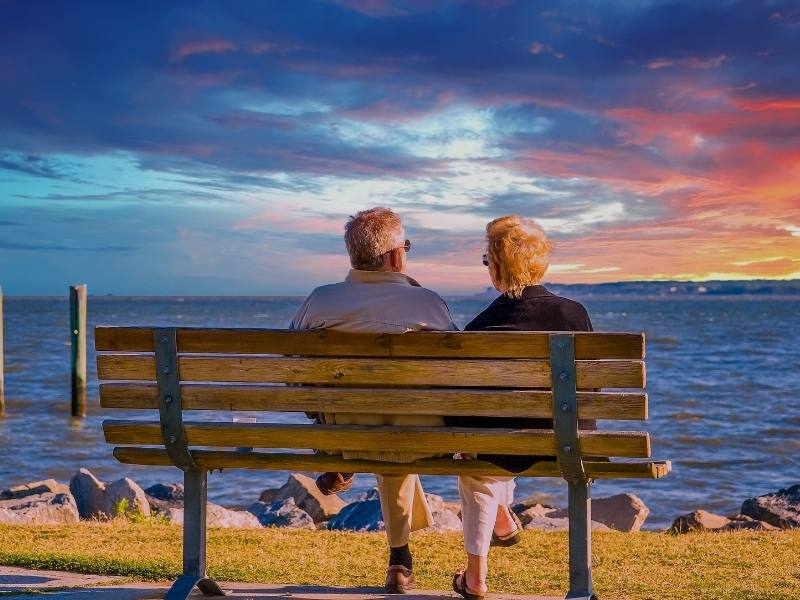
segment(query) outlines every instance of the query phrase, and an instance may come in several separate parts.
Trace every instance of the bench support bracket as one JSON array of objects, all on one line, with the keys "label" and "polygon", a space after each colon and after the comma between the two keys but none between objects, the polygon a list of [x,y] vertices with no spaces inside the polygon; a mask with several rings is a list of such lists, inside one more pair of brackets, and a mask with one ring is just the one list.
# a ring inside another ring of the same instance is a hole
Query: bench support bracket
[{"label": "bench support bracket", "polygon": [[560,470],[564,479],[570,482],[577,482],[586,479],[579,443],[578,416],[574,338],[574,334],[551,334],[549,339],[551,376],[553,399],[553,417],[556,442],[556,453]]},{"label": "bench support bracket", "polygon": [[184,472],[183,573],[175,582],[165,596],[165,600],[186,600],[196,586],[204,595],[217,596],[225,595],[216,582],[206,576],[207,471],[199,469],[190,453],[184,431],[177,349],[177,334],[174,328],[154,328],[154,344],[161,430],[166,451],[173,463]]},{"label": "bench support bracket", "polygon": [[566,598],[572,600],[598,600],[593,591],[591,561],[591,525],[590,480],[586,475],[582,458],[579,439],[574,334],[550,334],[550,361],[553,398],[553,415],[557,457],[561,474],[568,484],[569,518],[569,575],[570,587]]},{"label": "bench support bracket", "polygon": [[180,379],[178,368],[177,343],[177,336],[175,328],[159,328],[154,330],[154,341],[157,385],[159,400],[159,413],[162,436],[166,451],[175,465],[185,471],[197,468],[188,448],[183,425]]},{"label": "bench support bracket", "polygon": [[214,596],[224,596],[225,594],[214,580],[206,576],[206,539],[207,471],[192,469],[184,473],[184,513],[183,536],[183,575],[178,578],[165,596],[165,600],[187,600],[195,586],[205,595]]}]

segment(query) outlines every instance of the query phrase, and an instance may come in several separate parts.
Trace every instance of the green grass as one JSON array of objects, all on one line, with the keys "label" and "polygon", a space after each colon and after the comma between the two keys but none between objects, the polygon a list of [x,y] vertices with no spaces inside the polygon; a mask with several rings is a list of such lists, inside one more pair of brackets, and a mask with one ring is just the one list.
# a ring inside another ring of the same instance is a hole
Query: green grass
[{"label": "green grass", "polygon": [[[800,593],[800,531],[676,535],[660,533],[596,533],[594,537],[594,578],[600,598],[648,600],[798,600]],[[371,586],[383,584],[386,544],[384,535],[272,529],[256,530],[210,530],[208,550],[210,575],[220,580],[318,585]],[[181,528],[162,524],[117,521],[108,523],[87,523],[71,526],[0,526],[0,564],[15,566],[125,576],[150,580],[168,580],[180,574]],[[521,545],[491,552],[489,587],[494,592],[562,595],[567,590],[566,534],[526,531]],[[421,588],[449,590],[451,573],[463,566],[463,549],[460,534],[417,533],[412,538],[416,575]]]}]

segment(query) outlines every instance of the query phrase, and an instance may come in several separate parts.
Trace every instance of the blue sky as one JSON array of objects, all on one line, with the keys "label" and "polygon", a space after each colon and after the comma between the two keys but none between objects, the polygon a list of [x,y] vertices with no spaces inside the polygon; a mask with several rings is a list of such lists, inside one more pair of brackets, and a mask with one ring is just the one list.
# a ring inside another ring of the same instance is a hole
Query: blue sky
[{"label": "blue sky", "polygon": [[539,220],[556,241],[549,280],[583,282],[639,279],[798,278],[800,269],[800,6],[795,2],[568,2],[346,0],[311,2],[3,2],[0,6],[0,283],[9,294],[62,293],[68,283],[87,282],[92,293],[143,294],[305,294],[315,285],[343,278],[348,266],[341,235],[346,216],[369,206],[390,205],[403,215],[414,246],[408,272],[441,292],[475,292],[489,283],[480,261],[484,223],[502,214],[517,213]]}]

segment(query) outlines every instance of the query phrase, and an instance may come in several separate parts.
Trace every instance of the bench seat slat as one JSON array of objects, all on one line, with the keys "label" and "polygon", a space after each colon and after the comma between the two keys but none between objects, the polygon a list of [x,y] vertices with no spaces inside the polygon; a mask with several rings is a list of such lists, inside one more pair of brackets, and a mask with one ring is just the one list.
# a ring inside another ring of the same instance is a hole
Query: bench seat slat
[{"label": "bench seat slat", "polygon": [[[488,462],[477,460],[458,460],[443,458],[432,458],[415,461],[412,465],[366,460],[346,460],[340,457],[320,454],[303,454],[194,450],[191,454],[200,467],[209,470],[227,468],[322,472],[331,471],[369,473],[402,474],[409,472],[410,468],[415,473],[429,475],[441,475],[464,474],[490,476],[506,476],[510,473]],[[625,462],[600,462],[584,461],[587,475],[595,479],[641,478],[659,479],[671,471],[671,463],[667,461]],[[168,466],[172,464],[165,450],[154,448],[116,447],[113,454],[121,463],[157,466]],[[556,461],[540,461],[528,470],[514,475],[524,477],[560,477]]]},{"label": "bench seat slat", "polygon": [[[182,381],[279,383],[392,386],[397,385],[532,388],[551,387],[550,362],[542,360],[409,359],[256,357],[248,356],[223,356],[179,356],[179,368]],[[644,362],[637,360],[576,360],[577,386],[581,388],[643,388],[645,384]],[[153,355],[137,354],[110,354],[97,356],[98,377],[103,380],[155,380],[155,360]]]},{"label": "bench seat slat", "polygon": [[[185,422],[186,439],[190,446],[318,449],[325,450],[396,450],[404,452],[456,453],[490,453],[524,455],[553,455],[555,450],[555,436],[552,430],[523,430],[488,428],[484,429],[408,426],[334,425],[308,425],[248,423]],[[640,458],[650,457],[650,438],[647,432],[609,431],[580,431],[581,451],[583,455]],[[103,423],[106,441],[113,444],[128,445],[159,445],[163,443],[160,425],[155,422],[108,420]]]},{"label": "bench seat slat", "polygon": [[[183,353],[269,354],[287,354],[313,356],[440,357],[465,358],[549,358],[548,334],[540,332],[495,332],[488,334],[481,332],[411,332],[399,335],[343,333],[329,330],[297,331],[259,329],[232,329],[182,328],[177,330],[178,350]],[[639,333],[589,333],[577,332],[575,336],[575,350],[577,359],[644,359],[644,335]],[[95,329],[95,346],[97,351],[150,352],[154,351],[152,329],[137,327],[101,327]]]},{"label": "bench seat slat", "polygon": [[[423,415],[458,415],[516,417],[550,417],[552,413],[552,392],[548,390],[405,389],[387,388],[295,387],[260,385],[221,385],[184,383],[180,386],[183,409],[294,412],[324,412]],[[645,392],[600,392],[578,391],[579,419],[647,420],[648,398]],[[136,383],[108,382],[100,384],[100,403],[103,408],[158,409],[157,386],[150,383]]]}]

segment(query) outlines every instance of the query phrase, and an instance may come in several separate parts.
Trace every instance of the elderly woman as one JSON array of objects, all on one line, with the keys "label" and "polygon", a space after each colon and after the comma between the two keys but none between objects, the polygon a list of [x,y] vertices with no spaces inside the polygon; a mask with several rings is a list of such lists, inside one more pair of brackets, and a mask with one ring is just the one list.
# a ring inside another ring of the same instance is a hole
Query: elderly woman
[{"label": "elderly woman", "polygon": [[[492,220],[486,227],[487,251],[483,258],[494,286],[501,295],[467,325],[465,330],[508,331],[592,331],[592,326],[587,311],[577,302],[554,295],[540,283],[547,269],[551,244],[542,228],[532,220],[513,215]],[[459,491],[461,497],[464,540],[467,557],[467,568],[453,576],[453,589],[469,600],[481,600],[487,592],[486,580],[488,568],[487,557],[490,545],[512,545],[518,541],[521,526],[509,509],[515,485],[513,477],[484,477],[460,476]],[[446,417],[446,425],[472,427],[553,428],[551,419],[480,417],[456,417]],[[537,461],[552,457],[479,455],[481,459],[487,460],[513,473],[526,470]],[[593,422],[581,422],[581,428],[593,428]]]}]

